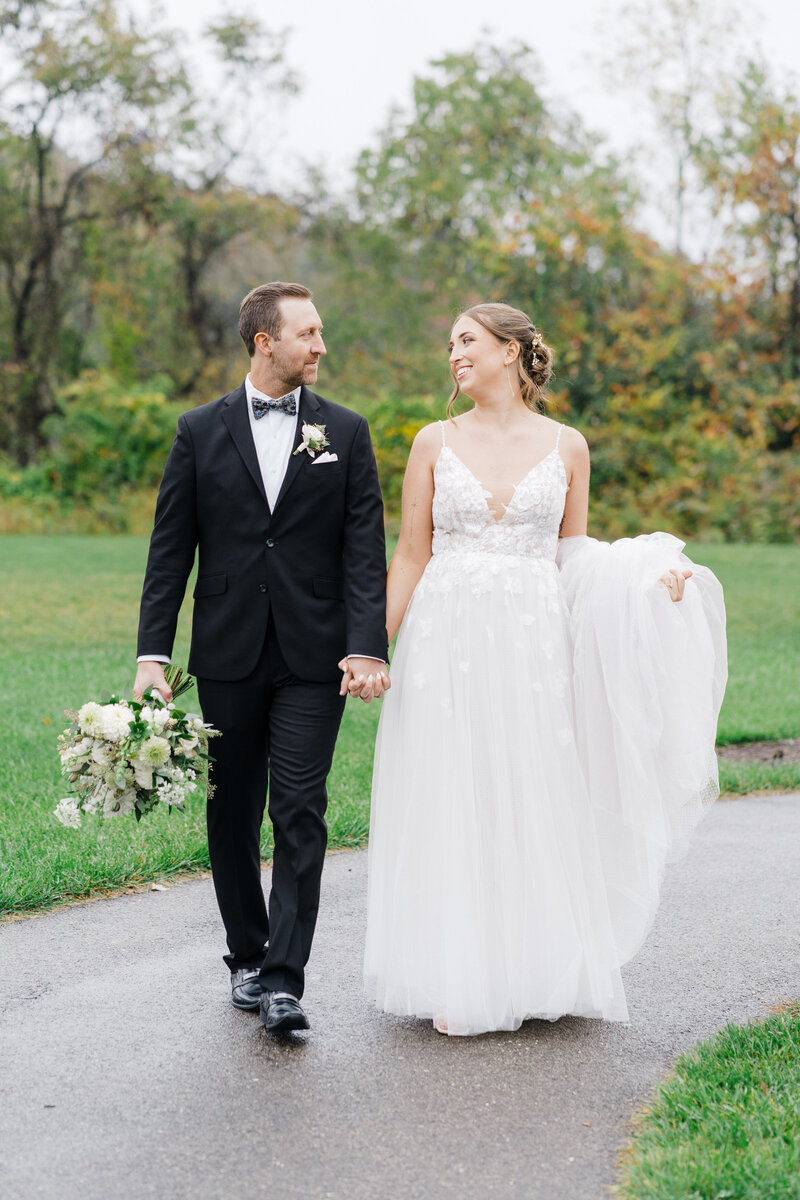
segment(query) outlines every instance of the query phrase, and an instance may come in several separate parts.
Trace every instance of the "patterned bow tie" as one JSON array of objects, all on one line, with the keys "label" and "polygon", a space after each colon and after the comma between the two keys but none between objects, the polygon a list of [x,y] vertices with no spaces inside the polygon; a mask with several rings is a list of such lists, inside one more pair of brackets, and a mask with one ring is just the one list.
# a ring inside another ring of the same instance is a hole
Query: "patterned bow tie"
[{"label": "patterned bow tie", "polygon": [[257,421],[270,410],[279,411],[294,416],[297,411],[296,395],[292,392],[278,399],[253,397],[251,401],[254,416]]}]

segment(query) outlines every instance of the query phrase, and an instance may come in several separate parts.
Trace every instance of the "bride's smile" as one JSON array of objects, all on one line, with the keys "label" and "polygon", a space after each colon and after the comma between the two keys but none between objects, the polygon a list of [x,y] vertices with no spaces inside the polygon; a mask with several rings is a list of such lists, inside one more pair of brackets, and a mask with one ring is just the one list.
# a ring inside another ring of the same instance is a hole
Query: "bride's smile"
[{"label": "bride's smile", "polygon": [[458,388],[473,399],[502,390],[508,355],[507,346],[500,342],[473,320],[463,316],[455,324],[449,347],[451,374]]}]

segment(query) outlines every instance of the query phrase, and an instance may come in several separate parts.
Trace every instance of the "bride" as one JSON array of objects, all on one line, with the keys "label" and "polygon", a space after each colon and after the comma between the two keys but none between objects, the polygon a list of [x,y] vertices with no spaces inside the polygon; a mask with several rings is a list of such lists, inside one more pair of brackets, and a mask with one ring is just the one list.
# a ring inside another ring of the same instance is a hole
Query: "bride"
[{"label": "bride", "polygon": [[[552,353],[526,314],[503,304],[483,303],[465,310],[452,329],[449,364],[455,384],[446,420],[424,428],[413,443],[404,483],[402,529],[388,577],[387,618],[390,639],[400,630],[378,734],[372,798],[365,983],[380,1010],[431,1019],[440,1032],[463,1035],[518,1028],[523,1020],[574,1014],[618,1021],[628,1016],[619,967],[638,950],[653,920],[665,861],[680,852],[706,807],[718,794],[714,737],[726,677],[723,598],[716,577],[681,554],[683,543],[663,532],[606,545],[586,537],[590,455],[582,434],[542,415],[541,395],[551,371]],[[470,410],[452,419],[452,404],[461,391],[474,402]]]}]

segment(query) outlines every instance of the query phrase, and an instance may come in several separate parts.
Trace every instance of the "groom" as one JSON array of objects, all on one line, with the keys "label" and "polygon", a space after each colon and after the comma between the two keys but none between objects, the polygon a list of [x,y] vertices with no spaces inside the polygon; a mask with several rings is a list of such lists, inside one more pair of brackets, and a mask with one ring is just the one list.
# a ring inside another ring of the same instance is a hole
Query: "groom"
[{"label": "groom", "polygon": [[[200,547],[188,670],[195,675],[204,719],[222,732],[214,741],[207,813],[209,849],[216,894],[227,937],[234,1006],[259,1010],[268,1031],[309,1028],[300,1000],[315,926],[326,843],[326,784],[347,691],[367,699],[386,688],[385,554],[382,499],[366,420],[312,392],[324,347],[321,322],[307,287],[278,281],[254,288],[242,301],[238,327],[250,357],[250,374],[232,393],[181,415],[160,488],[141,602],[135,695],[152,684],[170,698],[162,667],[169,660],[186,583]],[[275,841],[269,909],[260,884],[260,834],[267,790]]]}]

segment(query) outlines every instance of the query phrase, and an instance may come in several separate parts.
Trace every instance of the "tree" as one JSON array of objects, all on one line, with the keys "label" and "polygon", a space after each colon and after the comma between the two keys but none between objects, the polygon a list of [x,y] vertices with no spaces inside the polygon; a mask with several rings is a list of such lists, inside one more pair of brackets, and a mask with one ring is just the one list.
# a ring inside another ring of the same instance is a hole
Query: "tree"
[{"label": "tree", "polygon": [[170,230],[182,301],[177,306],[197,358],[177,381],[186,391],[220,342],[221,322],[205,280],[221,250],[245,230],[256,225],[257,196],[231,184],[228,171],[246,155],[256,113],[263,121],[263,110],[252,101],[268,87],[275,98],[295,88],[294,80],[282,67],[284,34],[267,33],[254,19],[228,17],[210,26],[206,33],[225,72],[225,84],[204,101],[193,87],[176,33],[157,24],[123,16],[114,0],[0,0],[0,26],[12,73],[0,91],[0,249],[4,296],[0,311],[8,350],[4,375],[4,444],[17,459],[30,459],[42,442],[42,420],[51,409],[54,386],[84,365],[83,347],[91,323],[90,256],[97,267],[112,242],[139,241]]},{"label": "tree", "polygon": [[699,149],[699,158],[718,209],[728,217],[728,238],[731,248],[726,265],[739,258],[758,326],[752,339],[760,354],[776,363],[785,379],[800,379],[800,100],[793,89],[780,87],[763,63],[751,60],[730,84],[722,98],[723,129],[718,139],[707,139]]},{"label": "tree", "polygon": [[162,144],[165,124],[180,122],[188,85],[173,41],[161,31],[141,31],[132,19],[122,23],[111,0],[65,3],[61,0],[5,0],[0,6],[0,31],[13,63],[13,74],[2,89],[2,124],[0,128],[0,191],[4,213],[0,228],[0,258],[11,329],[9,350],[19,391],[9,410],[11,448],[22,458],[30,458],[41,441],[40,424],[52,407],[54,378],[64,341],[80,341],[80,327],[66,325],[81,288],[80,266],[88,227],[102,216],[109,202],[108,183],[133,154],[146,159]]},{"label": "tree", "polygon": [[[192,152],[161,210],[176,246],[182,301],[183,330],[194,341],[197,352],[191,367],[178,382],[181,393],[189,393],[209,363],[219,354],[231,334],[231,314],[219,302],[218,292],[209,279],[222,251],[239,237],[279,236],[292,218],[287,206],[271,193],[270,180],[265,176],[263,127],[265,111],[264,96],[269,95],[269,109],[273,111],[282,98],[296,93],[297,79],[284,65],[285,33],[268,31],[256,18],[227,16],[208,25],[205,34],[224,76],[224,86],[215,91],[212,102],[193,100],[194,132],[202,137],[201,146],[192,141]],[[252,187],[236,186],[231,177],[235,169],[252,180]]]},{"label": "tree", "polygon": [[[634,265],[626,216],[633,204],[632,190],[614,162],[602,159],[597,142],[571,115],[551,112],[537,88],[538,61],[527,47],[510,52],[491,46],[433,62],[431,73],[414,81],[414,109],[408,114],[394,113],[376,148],[363,152],[357,167],[355,209],[320,223],[327,233],[327,246],[356,286],[347,296],[349,330],[371,364],[386,363],[385,388],[424,390],[447,385],[444,350],[452,317],[463,304],[489,296],[508,299],[532,311],[548,333],[556,335],[564,325],[570,327],[569,357],[580,357],[587,329],[596,327],[611,296],[627,293]],[[435,343],[439,367],[432,373],[430,349]]]},{"label": "tree", "polygon": [[[696,159],[698,145],[715,120],[715,96],[722,77],[723,65],[731,60],[738,30],[738,12],[728,6],[722,14],[718,6],[705,0],[644,0],[621,7],[613,22],[605,21],[605,30],[614,29],[614,39],[606,65],[606,74],[614,89],[644,93],[673,163],[672,199],[667,208],[673,225],[675,251],[679,254],[685,251],[687,207],[700,191]],[[618,29],[624,30],[621,42],[616,38]]]}]

